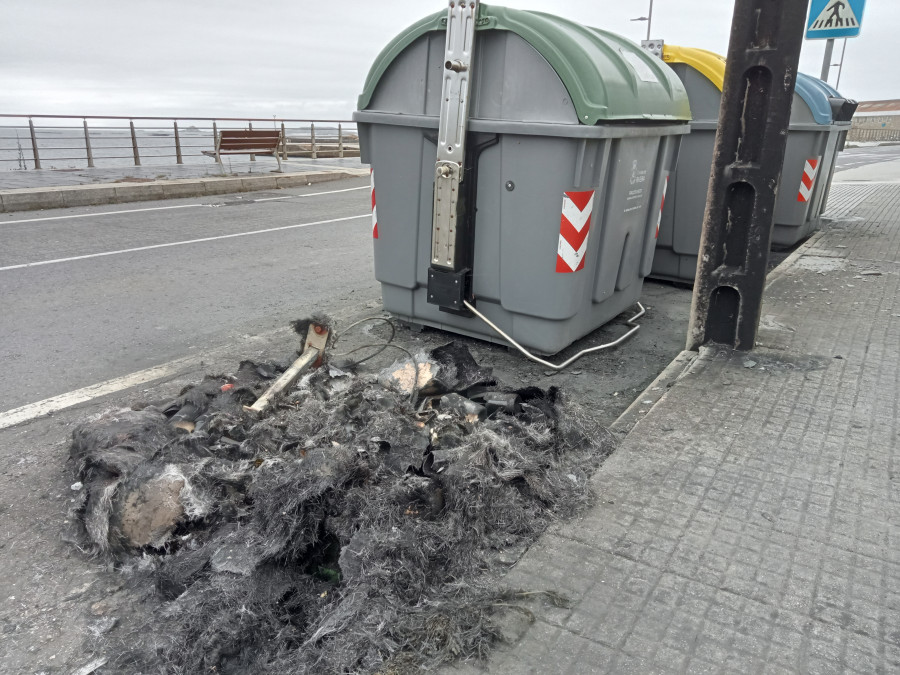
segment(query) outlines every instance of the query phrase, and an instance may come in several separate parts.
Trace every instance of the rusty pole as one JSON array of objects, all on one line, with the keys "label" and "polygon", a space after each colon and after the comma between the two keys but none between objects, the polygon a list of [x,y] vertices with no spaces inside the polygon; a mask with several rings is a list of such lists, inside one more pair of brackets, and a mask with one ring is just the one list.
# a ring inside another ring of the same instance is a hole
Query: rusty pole
[{"label": "rusty pole", "polygon": [[29,126],[32,146],[35,169],[41,169],[41,163],[38,148],[36,134],[34,125],[33,121],[29,116]]},{"label": "rusty pole", "polygon": [[130,120],[129,123],[132,142],[132,146],[135,166],[141,166],[141,162],[137,137],[133,120]]},{"label": "rusty pole", "polygon": [[690,351],[710,342],[725,344],[739,350],[751,350],[755,342],[761,309],[776,197],[782,170],[790,112],[805,24],[808,0],[736,0],[730,39],[714,154],[700,247],[687,344]]},{"label": "rusty pole", "polygon": [[177,124],[177,120],[173,120],[174,137],[176,154],[176,164],[183,164],[183,160],[181,147],[179,129]]},{"label": "rusty pole", "polygon": [[87,164],[88,168],[94,168],[95,166],[92,153],[92,148],[90,140],[89,130],[88,125],[86,117],[83,121],[84,133],[86,150]]}]

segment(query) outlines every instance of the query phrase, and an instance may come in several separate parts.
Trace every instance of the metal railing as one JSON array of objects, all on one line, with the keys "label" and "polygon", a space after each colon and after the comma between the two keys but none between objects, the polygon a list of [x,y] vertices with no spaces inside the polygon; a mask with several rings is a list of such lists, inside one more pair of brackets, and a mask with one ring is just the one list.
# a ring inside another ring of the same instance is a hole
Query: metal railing
[{"label": "metal railing", "polygon": [[895,142],[900,141],[900,129],[884,128],[873,129],[869,128],[853,127],[849,132],[847,139],[850,142]]},{"label": "metal railing", "polygon": [[355,123],[349,120],[322,120],[278,118],[241,118],[145,117],[0,114],[0,170],[59,169],[160,165],[208,163],[212,152],[214,161],[215,140],[219,130],[269,127],[280,128],[286,141],[278,150],[284,159],[291,157],[359,157],[358,137]]}]

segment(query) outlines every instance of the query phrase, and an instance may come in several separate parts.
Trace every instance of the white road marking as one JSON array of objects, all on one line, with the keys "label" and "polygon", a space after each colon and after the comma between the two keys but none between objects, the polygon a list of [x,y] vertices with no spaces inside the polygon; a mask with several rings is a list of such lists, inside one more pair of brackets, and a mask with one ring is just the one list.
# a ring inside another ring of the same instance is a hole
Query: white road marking
[{"label": "white road marking", "polygon": [[368,185],[365,186],[343,189],[328,191],[295,195],[289,195],[277,197],[256,199],[252,200],[254,202],[258,202],[278,200],[291,199],[333,194],[360,190],[369,189]]},{"label": "white road marking", "polygon": [[341,189],[319,192],[315,193],[311,193],[296,195],[296,197],[305,197],[322,195],[333,194],[352,191],[362,190],[366,190],[370,187],[367,183],[366,185],[357,187]]},{"label": "white road marking", "polygon": [[0,430],[5,428],[70,407],[77,404],[175,374],[181,370],[190,366],[200,365],[200,356],[180,359],[121,377],[110,380],[0,413]]},{"label": "white road marking", "polygon": [[[33,222],[41,222],[79,218],[106,216],[112,215],[136,213],[152,211],[190,208],[203,207],[210,207],[210,204],[187,204],[158,207],[150,207],[138,209],[133,209],[80,214],[13,220],[6,221],[0,220],[0,225],[28,223]],[[268,198],[248,200],[248,203],[278,200],[325,195],[368,189],[368,184],[366,186],[296,195],[290,195]]]},{"label": "white road marking", "polygon": [[0,221],[0,225],[50,221],[67,219],[114,215],[162,210],[190,208],[208,206],[207,204],[189,204],[185,205],[178,205],[159,207],[152,207],[137,209],[122,210],[101,212],[82,214],[73,214],[61,216],[47,217],[16,220],[4,221]]},{"label": "white road marking", "polygon": [[84,255],[65,258],[55,259],[0,267],[0,272],[33,267],[95,258],[150,250],[185,245],[201,243],[233,238],[256,235],[305,227],[350,221],[355,219],[370,218],[370,214],[360,215],[291,225],[252,231],[159,244]]},{"label": "white road marking", "polygon": [[871,181],[860,179],[848,179],[846,180],[836,175],[833,181],[837,184],[856,185],[893,185],[900,183],[900,179],[884,181]]}]

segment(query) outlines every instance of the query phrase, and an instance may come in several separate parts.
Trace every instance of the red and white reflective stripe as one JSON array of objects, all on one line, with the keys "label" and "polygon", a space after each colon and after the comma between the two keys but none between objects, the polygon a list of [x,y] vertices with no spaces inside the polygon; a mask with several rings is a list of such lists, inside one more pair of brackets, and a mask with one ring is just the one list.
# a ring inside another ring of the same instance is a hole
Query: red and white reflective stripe
[{"label": "red and white reflective stripe", "polygon": [[583,269],[585,263],[584,256],[586,251],[594,199],[594,190],[589,191],[579,191],[565,192],[563,198],[560,231],[556,269],[557,273],[571,273]]},{"label": "red and white reflective stripe", "polygon": [[808,202],[812,192],[819,165],[820,158],[811,158],[806,161],[797,198],[797,202]]},{"label": "red and white reflective stripe", "polygon": [[371,193],[373,239],[379,239],[376,205],[376,201],[374,179],[374,169],[370,169]]},{"label": "red and white reflective stripe", "polygon": [[667,172],[665,176],[661,201],[658,217],[656,229],[655,236],[658,239],[661,223],[662,216],[664,207],[668,184],[669,178],[669,173]]}]

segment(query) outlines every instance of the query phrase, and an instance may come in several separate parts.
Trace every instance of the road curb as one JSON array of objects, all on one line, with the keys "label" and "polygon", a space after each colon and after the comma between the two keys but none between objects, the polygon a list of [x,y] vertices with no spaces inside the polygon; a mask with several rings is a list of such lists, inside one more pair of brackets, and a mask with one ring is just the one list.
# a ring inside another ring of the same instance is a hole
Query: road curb
[{"label": "road curb", "polygon": [[368,169],[342,169],[330,171],[302,172],[286,174],[253,176],[232,176],[163,180],[134,183],[110,183],[59,187],[0,190],[0,213],[61,208],[216,195],[259,190],[281,189],[368,175]]},{"label": "road curb", "polygon": [[629,434],[636,424],[646,416],[693,363],[699,354],[694,351],[682,351],[659,374],[608,428],[622,439]]},{"label": "road curb", "polygon": [[[626,437],[639,422],[646,417],[680,377],[698,362],[698,351],[681,351],[608,428],[622,440]],[[824,230],[817,230],[767,275],[765,287],[766,292],[775,282],[788,275],[800,258],[815,245],[824,234]]]}]

